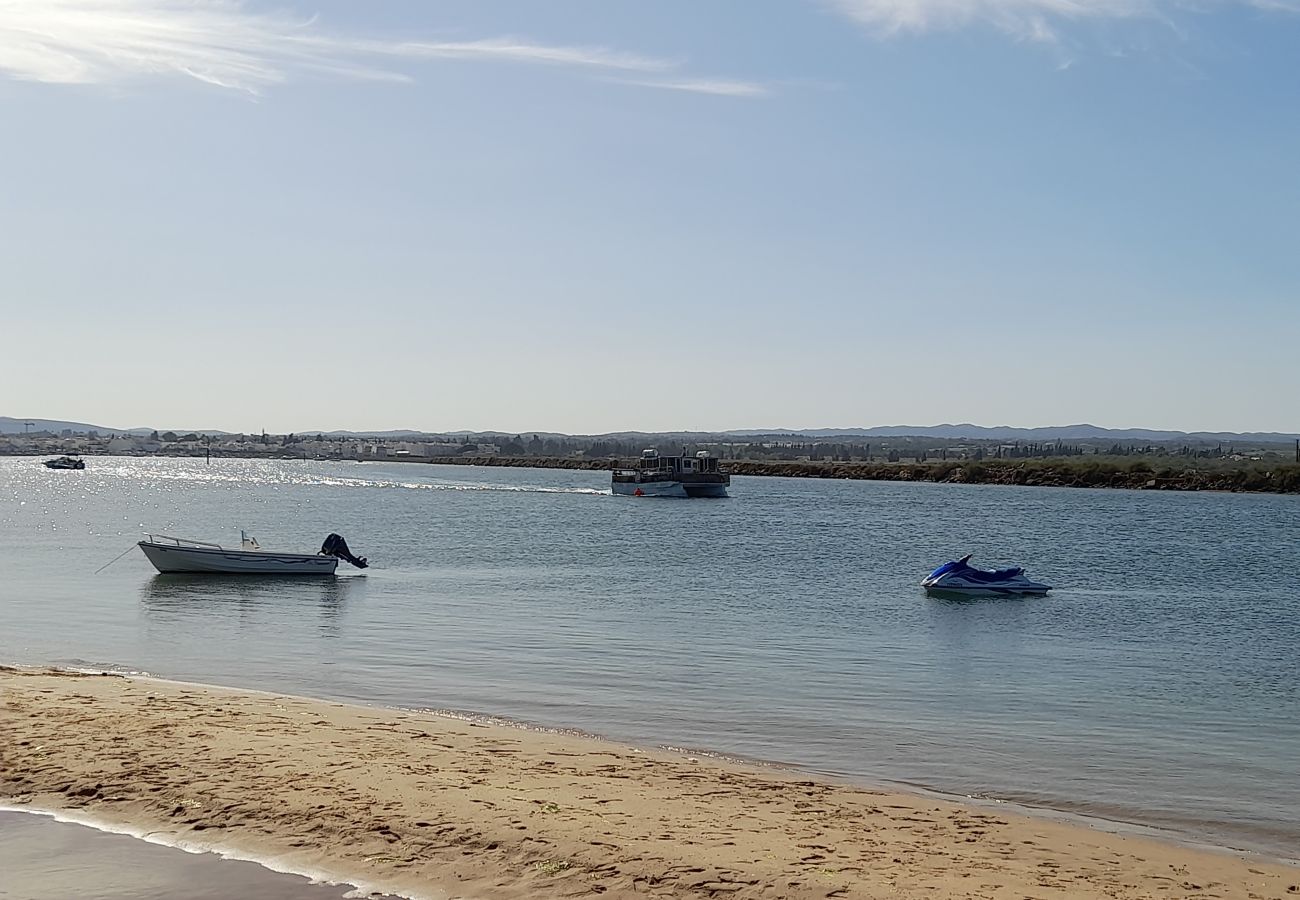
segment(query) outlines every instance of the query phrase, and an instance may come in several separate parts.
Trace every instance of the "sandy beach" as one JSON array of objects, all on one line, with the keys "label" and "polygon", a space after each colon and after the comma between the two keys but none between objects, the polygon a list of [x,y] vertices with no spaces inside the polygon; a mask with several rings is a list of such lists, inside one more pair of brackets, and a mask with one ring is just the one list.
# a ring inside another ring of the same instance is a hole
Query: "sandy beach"
[{"label": "sandy beach", "polygon": [[212,847],[294,871],[416,898],[632,896],[759,898],[791,897],[1132,898],[1186,897],[1279,900],[1300,897],[1300,868],[919,795],[862,789],[784,771],[432,715],[142,679],[0,669],[0,803],[56,810],[191,847]]}]

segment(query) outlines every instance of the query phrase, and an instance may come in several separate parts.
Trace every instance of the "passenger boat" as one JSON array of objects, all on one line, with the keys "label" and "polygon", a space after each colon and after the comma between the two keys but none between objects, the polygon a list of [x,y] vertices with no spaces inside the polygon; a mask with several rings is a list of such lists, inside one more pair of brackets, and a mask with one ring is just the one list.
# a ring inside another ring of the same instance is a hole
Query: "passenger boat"
[{"label": "passenger boat", "polygon": [[48,468],[53,469],[80,470],[85,469],[85,462],[81,459],[68,456],[62,456],[57,458],[49,460],[45,460],[43,464]]},{"label": "passenger boat", "polygon": [[256,540],[242,533],[240,549],[226,548],[218,544],[149,533],[137,544],[160,573],[284,575],[334,575],[339,558],[361,568],[368,567],[367,559],[353,556],[343,538],[336,534],[329,535],[318,553],[279,552],[263,550]]},{"label": "passenger boat", "polygon": [[731,476],[720,468],[719,461],[706,451],[699,451],[693,458],[688,456],[660,456],[656,449],[645,449],[635,468],[615,470],[612,476],[612,493],[642,497],[726,497]]}]

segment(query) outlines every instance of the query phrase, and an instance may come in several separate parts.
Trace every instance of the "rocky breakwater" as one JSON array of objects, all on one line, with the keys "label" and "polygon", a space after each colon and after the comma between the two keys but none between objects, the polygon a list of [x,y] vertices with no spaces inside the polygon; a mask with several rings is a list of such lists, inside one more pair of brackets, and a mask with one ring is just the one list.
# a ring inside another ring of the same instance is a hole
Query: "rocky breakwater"
[{"label": "rocky breakwater", "polygon": [[[1300,493],[1300,464],[1273,465],[1247,464],[1209,468],[1180,467],[1170,460],[1113,461],[1094,457],[1063,460],[1012,460],[897,462],[869,462],[722,460],[723,468],[736,476],[762,476],[1034,486],[1194,491],[1204,490],[1273,493]],[[436,464],[546,468],[581,470],[611,470],[630,464],[631,460],[565,457],[492,457],[434,458],[420,461]]]}]

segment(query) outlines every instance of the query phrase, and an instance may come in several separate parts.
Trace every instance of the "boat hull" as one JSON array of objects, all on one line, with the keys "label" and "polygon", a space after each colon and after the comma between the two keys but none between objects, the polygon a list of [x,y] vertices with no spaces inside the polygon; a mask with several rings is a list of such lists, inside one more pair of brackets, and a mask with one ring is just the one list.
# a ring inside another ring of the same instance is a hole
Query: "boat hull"
[{"label": "boat hull", "polygon": [[715,484],[703,483],[684,483],[682,486],[689,498],[724,498],[728,496],[727,485],[719,483]]},{"label": "boat hull", "polygon": [[686,483],[675,481],[648,481],[644,482],[616,481],[612,485],[612,493],[619,495],[646,497],[693,498],[724,498],[728,496],[726,484]]},{"label": "boat hull", "polygon": [[664,481],[655,482],[613,482],[612,487],[612,493],[620,495],[643,497],[661,497],[684,498],[688,496],[680,482]]},{"label": "boat hull", "polygon": [[930,597],[970,598],[1019,596],[1046,596],[1052,588],[1045,585],[1036,585],[1032,587],[998,588],[984,587],[974,588],[952,587],[937,585],[926,585],[924,589]]},{"label": "boat hull", "polygon": [[1026,578],[1019,578],[993,583],[974,583],[958,578],[952,579],[941,578],[932,580],[927,579],[922,585],[930,595],[959,595],[971,597],[988,596],[1026,595],[1037,596],[1046,595],[1052,588],[1048,585],[1032,581]]},{"label": "boat hull", "polygon": [[139,545],[145,555],[161,574],[192,574],[329,576],[334,574],[338,561],[336,557],[313,554],[281,553],[165,545],[141,541]]}]

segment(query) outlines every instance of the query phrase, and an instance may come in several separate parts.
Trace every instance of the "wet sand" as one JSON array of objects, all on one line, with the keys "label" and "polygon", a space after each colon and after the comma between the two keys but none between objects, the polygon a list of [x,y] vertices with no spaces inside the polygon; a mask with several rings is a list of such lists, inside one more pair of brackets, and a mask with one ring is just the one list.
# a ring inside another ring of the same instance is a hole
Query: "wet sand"
[{"label": "wet sand", "polygon": [[349,889],[315,884],[300,876],[276,873],[254,863],[222,859],[212,854],[195,854],[42,816],[0,810],[0,900],[214,900],[343,900]]},{"label": "wet sand", "polygon": [[1297,899],[1300,895],[1300,868],[912,794],[862,789],[781,771],[443,717],[159,681],[0,669],[0,802],[66,810],[191,846],[217,847],[292,870],[414,897],[560,897],[585,895],[737,898],[944,897],[996,900],[1064,897]]}]

